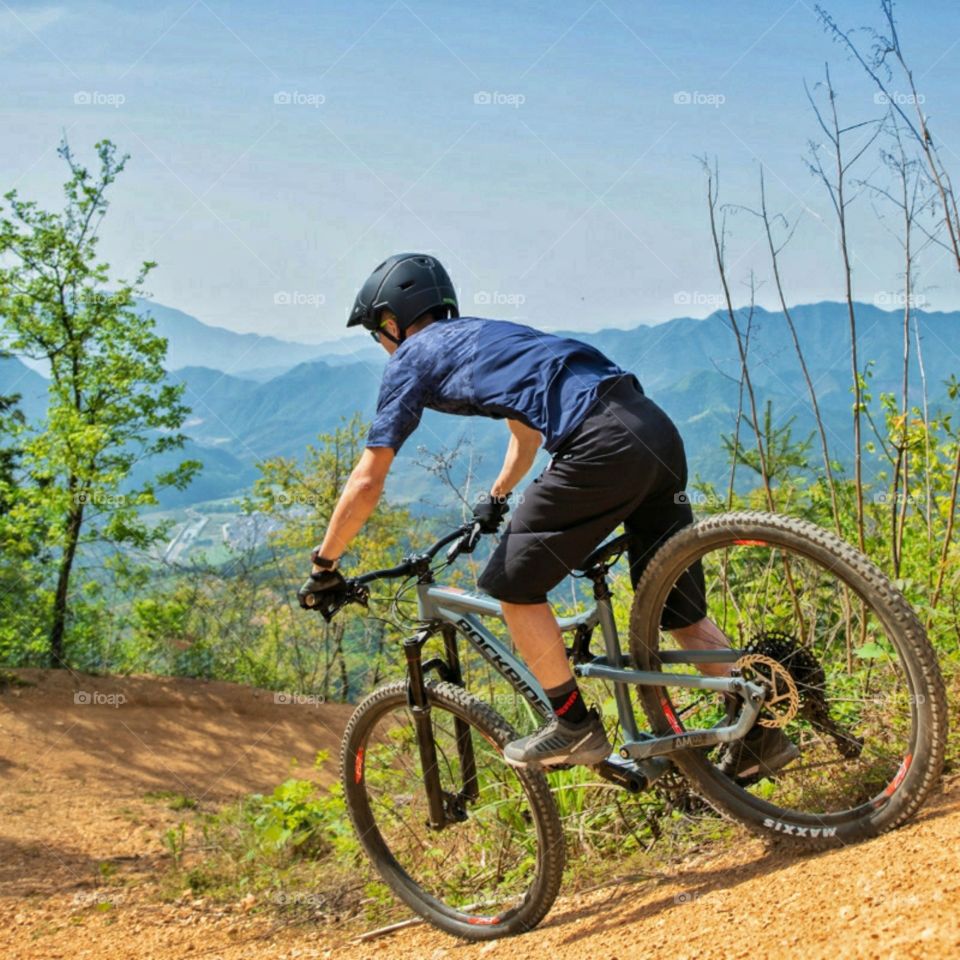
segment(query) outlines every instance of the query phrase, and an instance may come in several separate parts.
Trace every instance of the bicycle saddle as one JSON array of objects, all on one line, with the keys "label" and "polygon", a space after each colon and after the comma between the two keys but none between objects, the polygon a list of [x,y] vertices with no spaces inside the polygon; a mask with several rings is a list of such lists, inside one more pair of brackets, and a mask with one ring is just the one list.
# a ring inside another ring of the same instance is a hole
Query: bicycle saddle
[{"label": "bicycle saddle", "polygon": [[630,534],[623,534],[600,545],[576,568],[580,572],[585,572],[602,563],[611,557],[625,551],[630,540]]}]

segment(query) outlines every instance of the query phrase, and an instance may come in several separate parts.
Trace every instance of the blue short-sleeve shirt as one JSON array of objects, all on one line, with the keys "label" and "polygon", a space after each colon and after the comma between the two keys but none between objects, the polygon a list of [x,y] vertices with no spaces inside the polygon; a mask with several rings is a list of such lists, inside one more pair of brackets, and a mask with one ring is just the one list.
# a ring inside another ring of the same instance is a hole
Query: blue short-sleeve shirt
[{"label": "blue short-sleeve shirt", "polygon": [[404,341],[392,355],[384,370],[375,418],[366,440],[367,447],[389,447],[397,452],[419,423],[425,408],[451,413],[518,420],[542,433],[546,450],[553,453],[567,435],[580,424],[596,397],[600,383],[626,373],[594,347],[576,340],[546,333],[518,323],[476,318],[459,318],[436,321]]}]

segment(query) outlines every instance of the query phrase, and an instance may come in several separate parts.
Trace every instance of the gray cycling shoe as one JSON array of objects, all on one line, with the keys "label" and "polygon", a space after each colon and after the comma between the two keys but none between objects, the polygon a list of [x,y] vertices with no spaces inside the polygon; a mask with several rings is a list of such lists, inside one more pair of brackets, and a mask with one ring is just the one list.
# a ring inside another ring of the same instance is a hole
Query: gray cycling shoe
[{"label": "gray cycling shoe", "polygon": [[593,765],[610,756],[612,749],[596,709],[590,709],[588,713],[588,719],[581,724],[573,725],[556,716],[533,734],[509,743],[504,748],[504,760],[510,765],[517,767],[544,767],[566,764]]},{"label": "gray cycling shoe", "polygon": [[729,744],[724,749],[717,768],[727,776],[740,780],[755,779],[773,774],[801,755],[798,748],[779,728],[769,728],[756,725],[742,739]]}]

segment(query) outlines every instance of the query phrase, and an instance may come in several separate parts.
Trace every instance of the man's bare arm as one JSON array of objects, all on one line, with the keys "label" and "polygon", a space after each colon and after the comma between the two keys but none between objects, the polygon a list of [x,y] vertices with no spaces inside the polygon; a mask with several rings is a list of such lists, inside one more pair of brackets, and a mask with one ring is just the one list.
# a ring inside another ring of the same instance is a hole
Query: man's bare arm
[{"label": "man's bare arm", "polygon": [[[367,447],[350,476],[334,510],[320,548],[319,554],[325,559],[339,558],[373,512],[382,494],[385,480],[395,455],[390,447]],[[315,572],[320,568],[314,567]]]},{"label": "man's bare arm", "polygon": [[529,470],[533,463],[542,440],[541,434],[536,430],[518,421],[507,420],[511,435],[501,472],[490,490],[494,496],[503,497],[512,491]]}]

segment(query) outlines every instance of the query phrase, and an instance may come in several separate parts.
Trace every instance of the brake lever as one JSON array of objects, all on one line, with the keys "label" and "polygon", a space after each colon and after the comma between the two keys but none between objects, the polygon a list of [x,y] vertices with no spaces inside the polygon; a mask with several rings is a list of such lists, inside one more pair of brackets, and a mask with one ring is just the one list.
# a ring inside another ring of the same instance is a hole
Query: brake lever
[{"label": "brake lever", "polygon": [[466,533],[451,547],[447,553],[446,559],[448,564],[452,563],[460,553],[464,553],[469,554],[473,552],[480,540],[482,533],[479,521],[473,523],[473,527]]},{"label": "brake lever", "polygon": [[318,604],[314,607],[322,616],[327,623],[330,623],[342,607],[346,605],[349,601],[344,598],[329,605]]},{"label": "brake lever", "polygon": [[347,602],[356,602],[368,608],[368,604],[370,592],[368,587],[364,584],[357,583],[355,580],[347,580],[349,596]]}]

